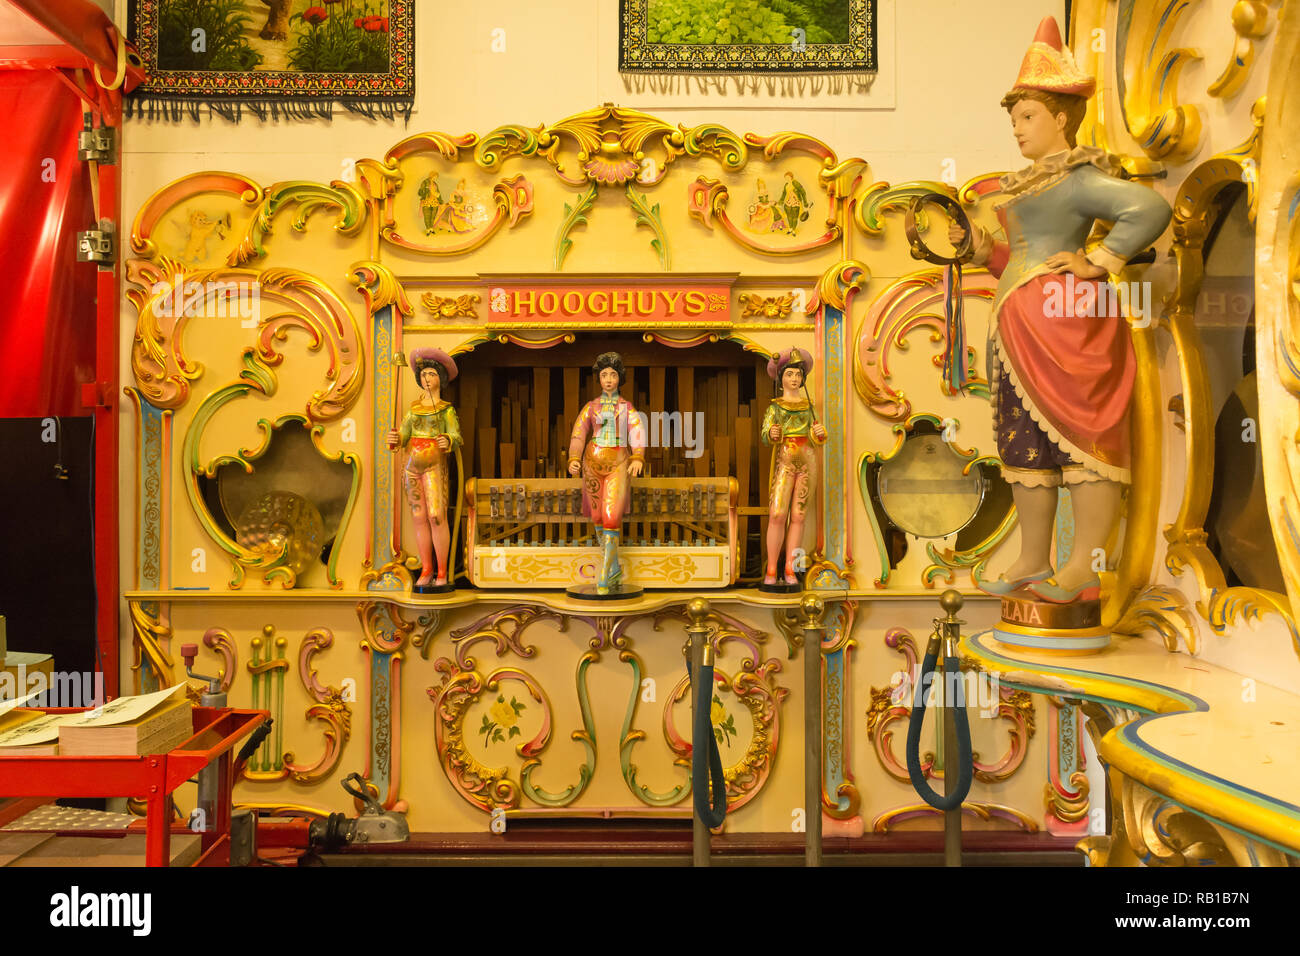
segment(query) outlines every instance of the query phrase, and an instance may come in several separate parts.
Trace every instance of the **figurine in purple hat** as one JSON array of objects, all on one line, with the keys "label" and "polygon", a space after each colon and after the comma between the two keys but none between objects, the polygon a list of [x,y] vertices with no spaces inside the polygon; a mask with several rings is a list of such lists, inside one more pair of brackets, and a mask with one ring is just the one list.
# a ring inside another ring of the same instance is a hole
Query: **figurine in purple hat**
[{"label": "figurine in purple hat", "polygon": [[410,446],[404,474],[406,494],[414,522],[422,573],[416,583],[416,588],[447,587],[450,532],[448,521],[449,485],[449,460],[463,441],[455,408],[442,398],[442,389],[457,376],[456,363],[445,351],[435,348],[419,348],[410,353],[410,366],[422,391],[402,421],[400,428],[388,431],[387,443],[390,450]]},{"label": "figurine in purple hat", "polygon": [[790,348],[775,355],[768,362],[768,373],[778,384],[781,394],[768,405],[761,427],[761,441],[774,446],[769,491],[769,522],[767,534],[767,562],[763,583],[765,587],[778,587],[777,572],[783,541],[785,545],[784,588],[797,585],[795,556],[802,543],[804,523],[818,478],[817,456],[813,446],[823,444],[828,437],[825,428],[818,422],[805,386],[805,380],[813,365],[811,354],[798,348]]}]

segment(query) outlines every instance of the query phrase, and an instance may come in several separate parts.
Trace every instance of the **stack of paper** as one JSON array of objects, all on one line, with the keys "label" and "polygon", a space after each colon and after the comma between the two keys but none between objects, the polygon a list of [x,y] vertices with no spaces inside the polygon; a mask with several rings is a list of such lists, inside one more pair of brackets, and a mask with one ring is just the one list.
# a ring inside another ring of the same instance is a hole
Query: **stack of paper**
[{"label": "stack of paper", "polygon": [[58,753],[62,756],[136,755],[166,753],[193,736],[192,707],[184,693],[185,684],[179,684],[171,688],[148,695],[118,698],[98,710],[75,715],[57,724]]},{"label": "stack of paper", "polygon": [[10,755],[41,756],[57,754],[57,723],[66,718],[61,715],[48,715],[39,710],[19,709],[21,705],[39,695],[38,691],[21,699],[0,701],[0,756]]}]

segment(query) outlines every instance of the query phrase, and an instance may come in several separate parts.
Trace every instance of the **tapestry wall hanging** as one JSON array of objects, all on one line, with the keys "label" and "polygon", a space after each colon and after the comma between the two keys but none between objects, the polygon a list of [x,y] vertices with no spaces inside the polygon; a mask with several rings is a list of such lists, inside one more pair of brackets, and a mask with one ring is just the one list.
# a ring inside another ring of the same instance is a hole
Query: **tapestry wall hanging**
[{"label": "tapestry wall hanging", "polygon": [[235,121],[246,108],[259,117],[329,118],[335,103],[369,117],[408,117],[414,101],[414,0],[130,0],[128,33],[145,64],[146,80],[126,100],[127,116],[178,120],[187,115],[197,120],[201,107]]},{"label": "tapestry wall hanging", "polygon": [[876,31],[876,0],[620,0],[620,70],[625,72],[707,74],[874,73],[877,69]]}]

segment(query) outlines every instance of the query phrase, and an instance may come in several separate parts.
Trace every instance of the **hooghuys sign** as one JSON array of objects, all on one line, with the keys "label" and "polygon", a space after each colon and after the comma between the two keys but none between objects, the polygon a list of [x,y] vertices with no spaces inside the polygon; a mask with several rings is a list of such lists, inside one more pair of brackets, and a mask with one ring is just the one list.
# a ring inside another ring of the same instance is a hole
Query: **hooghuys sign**
[{"label": "hooghuys sign", "polygon": [[698,326],[718,327],[731,325],[731,288],[736,276],[703,277],[670,283],[638,283],[625,278],[609,282],[566,278],[564,283],[522,277],[487,281],[488,325],[527,323],[531,326],[551,322],[569,325],[577,322],[601,327]]}]

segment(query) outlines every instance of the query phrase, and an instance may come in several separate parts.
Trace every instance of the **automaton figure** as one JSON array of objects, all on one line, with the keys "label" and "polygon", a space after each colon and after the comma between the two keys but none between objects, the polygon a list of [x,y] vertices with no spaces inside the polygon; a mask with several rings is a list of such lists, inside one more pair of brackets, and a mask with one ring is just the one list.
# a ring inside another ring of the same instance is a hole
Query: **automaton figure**
[{"label": "automaton figure", "polygon": [[596,593],[602,597],[622,591],[622,571],[618,556],[623,518],[630,504],[630,478],[639,476],[643,469],[646,438],[643,420],[629,401],[620,396],[619,390],[626,382],[626,373],[621,356],[615,352],[605,352],[598,356],[593,367],[601,388],[601,395],[584,406],[574,422],[569,449],[569,474],[575,476],[581,473],[583,481],[583,513],[594,521],[602,556]]},{"label": "automaton figure", "polygon": [[790,348],[779,353],[768,361],[768,374],[779,384],[780,394],[768,407],[761,425],[761,442],[774,446],[769,491],[769,521],[767,533],[767,560],[763,584],[768,587],[779,586],[777,577],[783,542],[785,554],[783,583],[785,587],[798,585],[796,553],[801,546],[805,519],[817,485],[818,474],[816,445],[824,444],[827,437],[826,429],[817,421],[805,387],[805,379],[813,364],[811,354],[798,348]]},{"label": "automaton figure", "polygon": [[409,362],[421,391],[419,398],[413,402],[398,429],[390,429],[387,438],[388,449],[409,448],[403,477],[406,495],[413,519],[422,572],[415,585],[417,589],[442,589],[448,587],[448,554],[451,534],[448,519],[449,489],[449,461],[463,442],[455,407],[442,398],[442,389],[459,374],[455,362],[445,351],[435,348],[421,348],[411,351]]},{"label": "automaton figure", "polygon": [[[1168,204],[1152,190],[1124,179],[1117,159],[1102,150],[1076,144],[1076,134],[1096,82],[1077,67],[1052,17],[1042,21],[1012,90],[1003,98],[1020,151],[1033,165],[1001,177],[1001,202],[995,207],[1007,240],[999,241],[977,228],[974,261],[998,276],[989,345],[991,397],[1004,479],[1011,483],[1021,531],[1021,554],[999,580],[979,583],[988,593],[1007,594],[1027,587],[1038,599],[1058,603],[1098,598],[1101,583],[1093,567],[1096,551],[1105,548],[1119,511],[1123,486],[1130,481],[1129,403],[1134,383],[1136,362],[1129,329],[1107,279],[1160,236],[1172,216]],[[1071,556],[1060,568],[1052,568],[1051,545],[1060,485],[1070,486],[1076,528]],[[1100,244],[1085,254],[1084,245],[1097,219],[1114,224]]]}]

